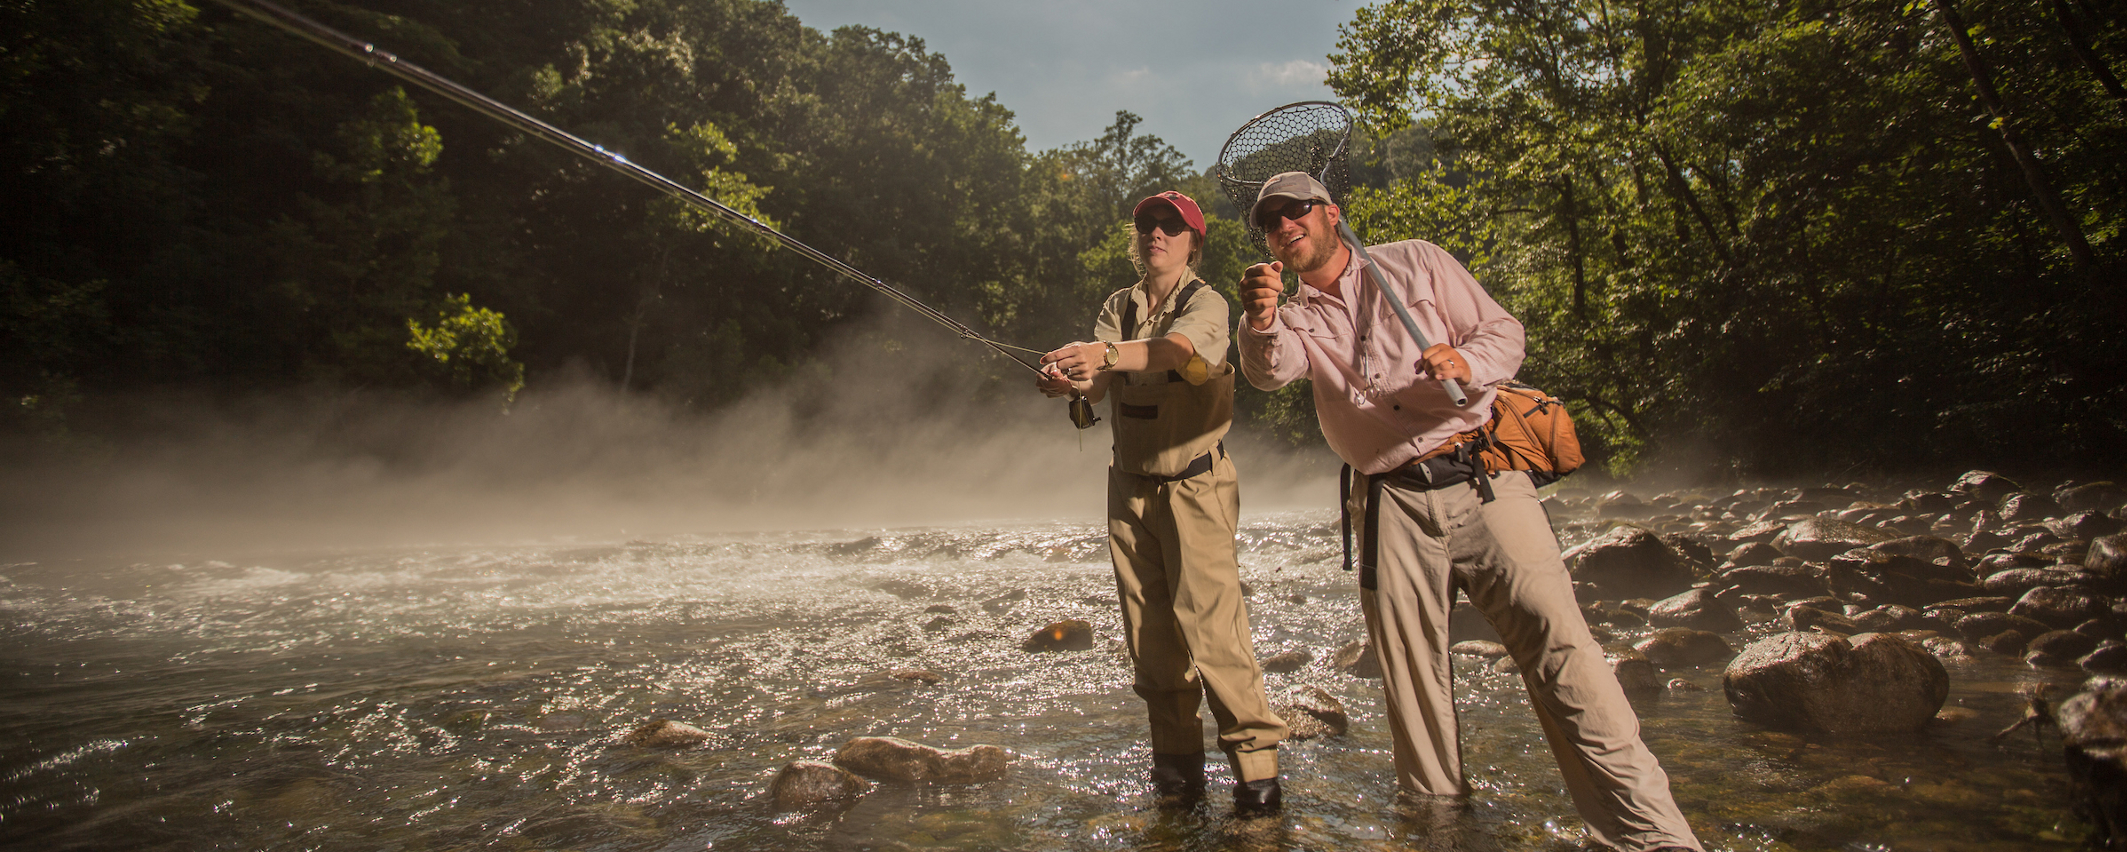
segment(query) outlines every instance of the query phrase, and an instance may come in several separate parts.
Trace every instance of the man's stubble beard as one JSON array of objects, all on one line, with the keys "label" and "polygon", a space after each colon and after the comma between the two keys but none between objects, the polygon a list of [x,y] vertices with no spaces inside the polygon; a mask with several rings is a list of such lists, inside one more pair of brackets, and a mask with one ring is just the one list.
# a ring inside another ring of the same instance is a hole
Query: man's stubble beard
[{"label": "man's stubble beard", "polygon": [[1309,227],[1306,232],[1312,247],[1305,257],[1290,259],[1281,258],[1292,271],[1303,274],[1313,272],[1326,266],[1334,257],[1339,243],[1334,232],[1326,227],[1321,228]]}]

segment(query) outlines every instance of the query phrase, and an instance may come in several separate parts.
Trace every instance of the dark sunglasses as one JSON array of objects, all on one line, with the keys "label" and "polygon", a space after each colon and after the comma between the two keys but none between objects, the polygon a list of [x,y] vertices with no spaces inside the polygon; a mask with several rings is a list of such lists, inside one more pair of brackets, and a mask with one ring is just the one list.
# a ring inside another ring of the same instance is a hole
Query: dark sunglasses
[{"label": "dark sunglasses", "polygon": [[1150,234],[1156,227],[1169,236],[1176,236],[1182,233],[1188,227],[1187,223],[1178,217],[1170,219],[1159,219],[1149,215],[1141,215],[1134,218],[1134,224],[1137,232],[1141,234]]},{"label": "dark sunglasses", "polygon": [[1314,200],[1306,200],[1287,205],[1281,209],[1262,210],[1258,214],[1257,225],[1261,230],[1268,231],[1273,230],[1279,219],[1295,220],[1311,213],[1318,202]]}]

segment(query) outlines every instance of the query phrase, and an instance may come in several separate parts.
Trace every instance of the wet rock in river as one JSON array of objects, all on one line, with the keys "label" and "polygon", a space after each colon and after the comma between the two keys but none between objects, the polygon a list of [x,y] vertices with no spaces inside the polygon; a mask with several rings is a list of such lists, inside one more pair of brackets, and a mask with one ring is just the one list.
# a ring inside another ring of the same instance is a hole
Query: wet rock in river
[{"label": "wet rock in river", "polygon": [[2037,665],[2056,665],[2065,666],[2074,665],[2078,659],[2094,650],[2098,644],[2098,640],[2072,631],[2056,630],[2035,636],[2027,643],[2025,661]]},{"label": "wet rock in river", "polygon": [[1971,649],[1963,642],[1943,636],[1937,636],[1923,640],[1920,644],[1922,648],[1940,659],[1958,661],[1969,661],[1973,656]]},{"label": "wet rock in river", "polygon": [[1655,513],[1659,508],[1648,504],[1636,495],[1621,490],[1611,492],[1600,498],[1598,506],[1598,515],[1605,518],[1640,518]]},{"label": "wet rock in river", "polygon": [[1986,611],[1997,612],[2005,612],[2014,602],[2014,598],[2002,596],[1983,596],[1939,602],[1935,607],[1952,608],[1968,613]]},{"label": "wet rock in river", "polygon": [[1730,632],[1740,630],[1745,626],[1733,609],[1719,600],[1708,589],[1698,588],[1657,602],[1648,608],[1648,623],[1658,627],[1683,627],[1714,632]]},{"label": "wet rock in river", "polygon": [[1970,575],[1961,563],[1934,562],[1870,548],[1862,548],[1840,554],[1829,561],[1827,569],[1828,582],[1834,594],[1849,597],[1861,595],[1873,601],[1898,603],[1918,607],[1942,601],[1976,596],[1984,590],[1969,581]]},{"label": "wet rock in river", "polygon": [[1349,714],[1337,698],[1321,688],[1310,685],[1293,689],[1290,701],[1277,708],[1275,712],[1288,723],[1288,740],[1303,740],[1326,736],[1342,736],[1349,727]]},{"label": "wet rock in river", "polygon": [[1620,685],[1629,697],[1643,697],[1655,695],[1663,691],[1664,685],[1654,662],[1637,650],[1621,653],[1613,664],[1614,673]]},{"label": "wet rock in river", "polygon": [[1300,670],[1313,661],[1313,654],[1303,650],[1293,650],[1262,658],[1259,663],[1263,671],[1278,673],[1288,673]]},{"label": "wet rock in river", "polygon": [[1729,534],[1727,540],[1733,543],[1770,543],[1787,528],[1787,524],[1777,520],[1764,520],[1749,524]]},{"label": "wet rock in river", "polygon": [[1878,633],[1857,635],[1853,642],[1827,634],[1783,633],[1752,643],[1726,668],[1723,687],[1733,710],[1741,718],[1775,727],[1794,727],[1840,734],[1888,733],[1917,730],[1940,710],[1948,694],[1948,673],[1933,655],[1896,634]]},{"label": "wet rock in river", "polygon": [[2026,640],[2053,629],[2044,623],[2030,618],[2003,612],[1979,612],[1970,614],[1954,622],[1953,629],[1970,641],[1996,635],[2004,631],[2013,631],[2021,634]]},{"label": "wet rock in river", "polygon": [[1862,632],[1856,623],[1842,613],[1807,605],[1797,605],[1788,608],[1780,618],[1781,625],[1791,632],[1824,632],[1842,635],[1850,635]]},{"label": "wet rock in river", "polygon": [[1729,568],[1738,567],[1769,566],[1776,559],[1783,555],[1767,542],[1753,541],[1737,545],[1727,556],[1723,564]]},{"label": "wet rock in river", "polygon": [[[1872,552],[1917,559],[1923,562],[1934,563],[1938,562],[1961,569],[1965,567],[1966,561],[1962,550],[1954,542],[1932,535],[1912,535],[1870,545],[1867,549]],[[1961,573],[1955,576],[1968,578],[1970,573]]]},{"label": "wet rock in river", "polygon": [[770,796],[778,810],[790,811],[811,808],[830,803],[858,798],[870,791],[873,786],[870,782],[847,770],[829,763],[806,760],[789,763],[776,774],[770,786]]},{"label": "wet rock in river", "polygon": [[1010,756],[1002,748],[992,745],[979,745],[953,750],[946,750],[894,737],[858,737],[847,742],[833,757],[834,764],[867,777],[887,780],[955,784],[975,783],[1003,778]]},{"label": "wet rock in river", "polygon": [[2118,589],[2127,585],[2127,532],[2099,537],[2091,541],[2083,563],[2084,571],[2094,576],[2101,585],[2109,589]]},{"label": "wet rock in river", "polygon": [[2102,674],[2120,674],[2127,673],[2127,645],[2116,641],[2107,641],[2099,645],[2090,652],[2077,660],[2077,665],[2087,672]]},{"label": "wet rock in river", "polygon": [[1370,679],[1380,679],[1383,675],[1379,658],[1371,645],[1363,640],[1356,640],[1344,646],[1337,651],[1332,661],[1332,667],[1336,670],[1354,677]]},{"label": "wet rock in river", "polygon": [[1086,620],[1068,619],[1053,623],[1033,632],[1021,643],[1021,650],[1028,652],[1091,650],[1093,643],[1092,626]]},{"label": "wet rock in river", "polygon": [[890,672],[890,677],[901,681],[931,685],[939,684],[944,680],[943,676],[929,670],[915,669],[898,669]]},{"label": "wet rock in river", "polygon": [[2074,513],[2048,522],[2048,528],[2064,539],[2078,539],[2088,541],[2119,532],[2127,523],[2099,512],[2084,511]]},{"label": "wet rock in river", "polygon": [[1980,584],[1983,590],[1993,595],[2019,598],[2032,589],[2037,587],[2067,585],[2073,578],[2067,573],[2053,568],[2018,567],[1994,572],[1986,577]]},{"label": "wet rock in river", "polygon": [[1488,659],[1494,659],[1507,655],[1507,650],[1502,643],[1481,640],[1467,640],[1451,644],[1449,652],[1454,655],[1478,657]]},{"label": "wet rock in river", "polygon": [[2054,628],[2069,629],[2082,622],[2110,612],[2110,601],[2088,592],[2076,589],[2041,586],[2029,590],[2008,610],[2011,615],[2022,616],[2047,624]]},{"label": "wet rock in river", "polygon": [[2020,492],[2011,494],[2001,499],[1999,507],[1999,513],[2002,519],[2008,522],[2037,521],[2062,514],[2062,507],[2048,496]]},{"label": "wet rock in river", "polygon": [[1989,471],[1973,470],[1962,475],[1951,487],[1951,491],[1991,503],[1997,502],[2004,497],[2023,490],[2021,486],[2005,477]]},{"label": "wet rock in river", "polygon": [[1785,554],[1807,560],[1827,559],[1852,549],[1892,540],[1901,537],[1895,533],[1847,522],[1817,518],[1805,518],[1790,525],[1772,540],[1772,544]]},{"label": "wet rock in river", "polygon": [[2089,845],[2103,849],[2127,841],[2127,679],[2096,677],[2084,685],[2083,690],[2060,704],[2056,718],[2062,735],[2072,807],[2076,815],[2096,825]]},{"label": "wet rock in river", "polygon": [[2109,480],[2078,485],[2065,486],[2056,490],[2053,494],[2054,499],[2068,512],[2087,511],[2105,512],[2127,504],[2127,488]]},{"label": "wet rock in river", "polygon": [[712,738],[711,733],[685,723],[666,719],[657,719],[639,726],[624,737],[622,741],[630,745],[653,747],[681,747],[698,745]]},{"label": "wet rock in river", "polygon": [[1717,577],[1714,583],[1719,587],[1737,589],[1747,594],[1794,596],[1813,596],[1827,594],[1830,590],[1826,572],[1822,569],[1791,558],[1783,558],[1784,564],[1769,564],[1761,566],[1744,566],[1728,570]]},{"label": "wet rock in river", "polygon": [[1624,597],[1667,596],[1689,587],[1693,579],[1689,561],[1655,533],[1639,527],[1619,527],[1581,547],[1573,573],[1575,579],[1597,584],[1608,593]]},{"label": "wet rock in river", "polygon": [[1718,634],[1684,627],[1672,627],[1658,630],[1634,645],[1633,649],[1639,652],[1655,665],[1665,669],[1696,667],[1725,660],[1734,653],[1733,647]]},{"label": "wet rock in river", "polygon": [[1875,632],[1934,629],[1948,626],[1937,623],[1919,610],[1902,605],[1890,604],[1855,614],[1849,618],[1861,632]]}]

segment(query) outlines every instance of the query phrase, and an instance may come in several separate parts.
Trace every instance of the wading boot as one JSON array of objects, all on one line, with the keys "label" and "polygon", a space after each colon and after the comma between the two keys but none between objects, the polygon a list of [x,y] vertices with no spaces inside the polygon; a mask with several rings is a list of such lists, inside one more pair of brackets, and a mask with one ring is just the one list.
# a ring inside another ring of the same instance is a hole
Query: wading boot
[{"label": "wading boot", "polygon": [[1277,776],[1265,779],[1236,783],[1234,790],[1236,814],[1244,816],[1266,815],[1279,812],[1282,807],[1282,795],[1280,782]]},{"label": "wading boot", "polygon": [[1175,806],[1192,804],[1203,797],[1206,786],[1203,753],[1187,754],[1166,754],[1154,753],[1150,776],[1155,797],[1162,806]]}]

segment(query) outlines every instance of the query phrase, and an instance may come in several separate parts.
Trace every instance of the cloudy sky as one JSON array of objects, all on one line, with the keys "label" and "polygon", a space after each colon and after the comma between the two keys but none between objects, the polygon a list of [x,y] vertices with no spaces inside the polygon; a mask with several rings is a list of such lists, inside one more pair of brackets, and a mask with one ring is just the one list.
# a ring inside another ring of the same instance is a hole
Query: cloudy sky
[{"label": "cloudy sky", "polygon": [[1362,0],[866,0],[784,0],[786,8],[807,25],[824,32],[855,23],[914,36],[948,59],[958,80],[975,96],[993,92],[1014,113],[1032,151],[1096,138],[1122,108],[1145,118],[1138,132],[1157,135],[1190,157],[1199,171],[1211,167],[1226,136],[1251,116],[1288,102],[1331,97],[1322,79],[1341,24],[1349,21]]}]

